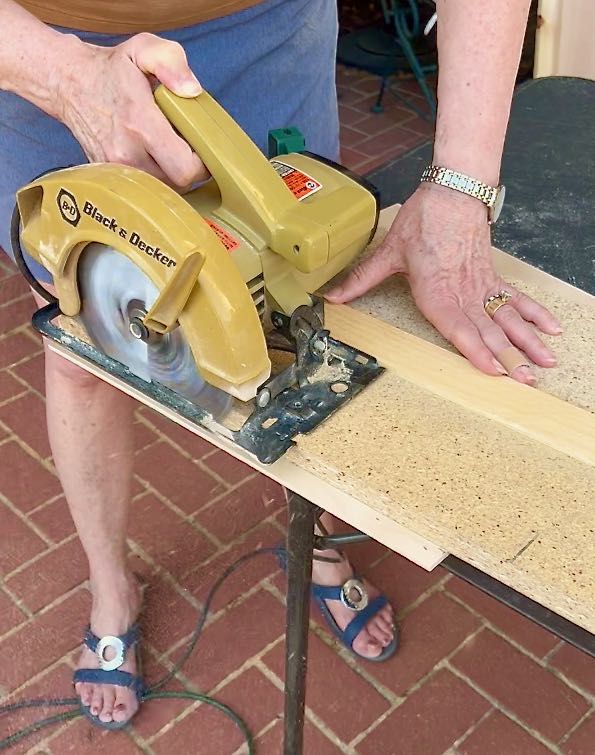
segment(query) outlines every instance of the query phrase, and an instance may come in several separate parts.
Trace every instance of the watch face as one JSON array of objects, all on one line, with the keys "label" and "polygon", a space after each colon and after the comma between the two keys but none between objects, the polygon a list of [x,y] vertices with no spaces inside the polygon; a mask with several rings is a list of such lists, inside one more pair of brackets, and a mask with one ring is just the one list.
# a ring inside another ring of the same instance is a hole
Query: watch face
[{"label": "watch face", "polygon": [[496,223],[501,213],[505,197],[505,186],[501,185],[498,189],[496,197],[494,204],[490,209],[490,223]]}]

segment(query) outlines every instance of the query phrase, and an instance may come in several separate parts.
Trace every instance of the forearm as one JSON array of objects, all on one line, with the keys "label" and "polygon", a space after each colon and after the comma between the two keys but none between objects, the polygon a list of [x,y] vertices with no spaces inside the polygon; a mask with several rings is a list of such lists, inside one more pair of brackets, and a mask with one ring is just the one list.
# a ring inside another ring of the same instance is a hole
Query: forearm
[{"label": "forearm", "polygon": [[82,44],[76,37],[60,33],[47,26],[11,0],[0,0],[0,89],[16,93],[39,107],[54,117],[60,117],[59,81],[75,63],[76,54]]},{"label": "forearm", "polygon": [[437,0],[439,67],[438,96],[438,112],[433,160],[436,164],[466,173],[491,185],[498,185],[500,165],[513,90],[523,42],[530,0]]}]

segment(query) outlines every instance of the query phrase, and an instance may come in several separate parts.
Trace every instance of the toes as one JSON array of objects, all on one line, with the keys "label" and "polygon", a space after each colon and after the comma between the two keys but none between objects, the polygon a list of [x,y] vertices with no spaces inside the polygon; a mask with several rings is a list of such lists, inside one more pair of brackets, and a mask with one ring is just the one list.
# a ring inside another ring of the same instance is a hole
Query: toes
[{"label": "toes", "polygon": [[91,699],[90,704],[90,711],[93,716],[98,716],[103,708],[103,691],[101,685],[94,685],[92,691]]},{"label": "toes", "polygon": [[375,618],[378,624],[391,638],[394,636],[396,628],[394,620],[394,617],[387,618],[385,615],[379,615]]},{"label": "toes", "polygon": [[83,706],[89,707],[91,703],[93,687],[89,683],[79,682],[75,686],[75,692],[79,697]]},{"label": "toes", "polygon": [[380,617],[376,617],[370,621],[367,628],[371,637],[375,639],[384,647],[388,645],[392,640],[393,636],[389,625]]},{"label": "toes", "polygon": [[103,707],[101,712],[99,715],[99,719],[103,722],[108,723],[112,721],[114,705],[116,696],[116,693],[112,687],[107,685],[103,689]]},{"label": "toes", "polygon": [[138,707],[138,703],[134,694],[130,689],[120,687],[116,690],[115,699],[112,715],[113,720],[121,723],[130,719]]},{"label": "toes", "polygon": [[355,652],[365,657],[374,658],[380,655],[383,649],[383,644],[370,634],[367,628],[363,629],[355,640],[352,647]]}]

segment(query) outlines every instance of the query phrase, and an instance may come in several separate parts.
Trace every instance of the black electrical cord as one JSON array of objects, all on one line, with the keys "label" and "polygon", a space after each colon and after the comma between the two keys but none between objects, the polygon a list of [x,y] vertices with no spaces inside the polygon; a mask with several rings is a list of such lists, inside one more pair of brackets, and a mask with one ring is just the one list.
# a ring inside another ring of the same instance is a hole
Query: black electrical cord
[{"label": "black electrical cord", "polygon": [[[144,691],[141,702],[157,699],[187,699],[204,703],[214,707],[233,721],[243,734],[248,748],[248,755],[255,755],[253,737],[246,724],[230,707],[207,695],[191,692],[158,691],[180,671],[195,648],[203,630],[214,596],[226,579],[245,563],[258,556],[271,554],[281,557],[284,551],[281,546],[261,548],[250,552],[240,557],[225,570],[210,589],[187,647],[182,655],[167,674]],[[35,707],[62,707],[77,706],[70,710],[41,719],[11,734],[0,740],[0,750],[8,749],[30,735],[54,724],[61,723],[83,715],[78,697],[57,699],[47,698],[31,699],[0,706],[0,716]]]},{"label": "black electrical cord", "polygon": [[37,293],[50,304],[56,304],[58,300],[51,292],[44,288],[30,270],[25,259],[20,240],[21,224],[21,215],[17,204],[15,202],[11,220],[11,244],[15,261],[20,272],[25,278],[33,290]]}]

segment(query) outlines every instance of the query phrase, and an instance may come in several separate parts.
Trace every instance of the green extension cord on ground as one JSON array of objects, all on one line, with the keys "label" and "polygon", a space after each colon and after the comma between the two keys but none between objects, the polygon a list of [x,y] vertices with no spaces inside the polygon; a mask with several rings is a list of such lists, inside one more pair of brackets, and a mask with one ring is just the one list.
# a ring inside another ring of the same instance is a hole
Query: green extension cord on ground
[{"label": "green extension cord on ground", "polygon": [[[204,627],[213,598],[225,580],[242,565],[256,556],[268,554],[279,556],[283,553],[283,547],[270,547],[255,550],[244,555],[231,564],[215,582],[208,595],[186,650],[171,670],[160,680],[148,688],[142,695],[141,702],[159,699],[184,699],[200,702],[214,707],[233,721],[243,734],[250,755],[255,755],[253,737],[246,724],[230,707],[207,695],[188,691],[160,691],[183,667],[194,650]],[[56,699],[46,698],[31,699],[0,706],[0,716],[31,708],[42,707],[77,707],[39,720],[11,734],[0,740],[0,750],[8,749],[27,737],[47,727],[65,722],[83,715],[78,697]]]}]

